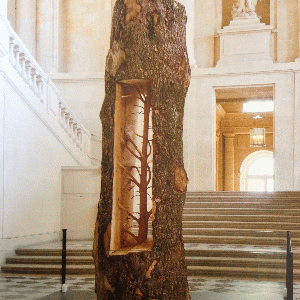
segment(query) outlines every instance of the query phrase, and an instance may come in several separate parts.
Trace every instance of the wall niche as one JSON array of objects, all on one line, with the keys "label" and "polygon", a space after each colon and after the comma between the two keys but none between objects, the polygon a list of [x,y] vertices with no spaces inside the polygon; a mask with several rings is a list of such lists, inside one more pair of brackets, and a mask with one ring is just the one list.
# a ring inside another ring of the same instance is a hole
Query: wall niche
[{"label": "wall niche", "polygon": [[[258,0],[257,2],[256,9],[256,13],[259,18],[260,18],[261,22],[267,25],[270,25],[270,0]],[[236,0],[223,0],[222,3],[222,28],[229,25],[229,24],[232,19],[231,14],[233,5],[238,1]]]}]

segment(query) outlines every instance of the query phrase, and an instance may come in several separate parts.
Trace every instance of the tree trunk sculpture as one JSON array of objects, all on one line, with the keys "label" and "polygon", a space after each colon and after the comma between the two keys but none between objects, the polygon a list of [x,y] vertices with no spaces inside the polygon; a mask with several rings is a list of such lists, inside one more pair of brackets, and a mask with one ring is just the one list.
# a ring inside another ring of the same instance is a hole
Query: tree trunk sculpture
[{"label": "tree trunk sculpture", "polygon": [[[110,48],[106,62],[105,85],[105,98],[100,114],[103,128],[101,192],[96,223],[93,253],[95,264],[97,300],[115,300],[156,299],[185,300],[189,299],[185,254],[182,233],[182,215],[188,179],[183,165],[183,146],[182,142],[184,103],[190,80],[190,70],[187,53],[185,32],[186,16],[184,6],[173,0],[116,0],[112,23]],[[130,200],[139,196],[139,212],[134,212]],[[136,133],[138,114],[143,114],[142,123],[142,133]],[[152,218],[152,240],[148,231],[148,222]],[[152,209],[147,209],[147,197],[152,199]],[[129,230],[137,226],[137,232]]]}]

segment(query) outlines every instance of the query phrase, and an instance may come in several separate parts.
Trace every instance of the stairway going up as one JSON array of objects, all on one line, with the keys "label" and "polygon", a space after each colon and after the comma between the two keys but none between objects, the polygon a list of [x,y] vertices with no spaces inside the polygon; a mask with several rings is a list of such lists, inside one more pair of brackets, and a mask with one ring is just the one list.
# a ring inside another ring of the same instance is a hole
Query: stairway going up
[{"label": "stairway going up", "polygon": [[294,255],[294,280],[300,280],[300,192],[274,192],[270,193],[248,192],[195,192],[187,194],[183,217],[183,230],[186,252],[186,259],[188,267],[189,275],[212,276],[236,278],[270,279],[285,280],[286,268],[286,239],[287,231],[291,232]]},{"label": "stairway going up", "polygon": [[[286,232],[290,230],[292,239],[292,247],[294,251],[294,280],[300,280],[300,192],[274,192],[270,193],[238,192],[189,192],[187,197],[183,215],[183,231],[186,253],[186,260],[188,268],[188,275],[205,277],[209,276],[245,279],[260,279],[285,280],[286,257]],[[16,250],[16,256],[7,259],[6,263],[1,270],[7,273],[54,274],[60,274],[61,254],[61,242],[56,242],[42,247],[34,246]],[[67,274],[94,274],[93,261],[91,255],[92,241],[69,241],[67,255]]]}]

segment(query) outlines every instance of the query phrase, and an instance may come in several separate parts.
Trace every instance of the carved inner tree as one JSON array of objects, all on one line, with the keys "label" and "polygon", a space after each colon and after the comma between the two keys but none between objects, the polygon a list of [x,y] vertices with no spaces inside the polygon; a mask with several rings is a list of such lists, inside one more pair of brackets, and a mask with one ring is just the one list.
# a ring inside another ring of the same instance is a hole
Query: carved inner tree
[{"label": "carved inner tree", "polygon": [[[184,7],[174,0],[117,0],[115,5],[112,26],[110,49],[106,61],[105,86],[105,97],[100,115],[103,127],[101,192],[96,223],[93,255],[95,262],[97,299],[131,300],[156,299],[184,300],[189,299],[184,247],[182,235],[182,214],[188,180],[183,164],[183,147],[182,143],[184,103],[190,79],[190,71],[188,60],[185,35],[186,15]],[[151,213],[153,245],[147,230]],[[147,193],[152,203],[152,209],[148,206]],[[136,198],[140,205],[138,211],[135,206]]]},{"label": "carved inner tree", "polygon": [[117,83],[116,91],[114,145],[114,168],[113,191],[113,207],[112,226],[110,248],[110,254],[124,254],[125,248],[127,251],[136,246],[148,242],[148,247],[151,248],[151,241],[147,239],[148,235],[148,220],[152,213],[151,209],[148,210],[148,205],[152,192],[150,191],[151,187],[152,172],[151,165],[152,143],[149,139],[150,129],[151,92],[148,80],[128,80]]}]

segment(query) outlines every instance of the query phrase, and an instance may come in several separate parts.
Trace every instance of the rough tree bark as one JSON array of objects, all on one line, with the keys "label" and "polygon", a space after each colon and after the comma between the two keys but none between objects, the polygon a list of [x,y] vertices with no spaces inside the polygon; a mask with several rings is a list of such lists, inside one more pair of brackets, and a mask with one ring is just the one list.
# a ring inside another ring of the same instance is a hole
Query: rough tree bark
[{"label": "rough tree bark", "polygon": [[[115,5],[112,26],[110,48],[106,62],[105,87],[105,97],[100,116],[103,128],[101,192],[96,223],[93,254],[96,272],[96,291],[98,300],[107,299],[125,300],[158,299],[185,300],[189,299],[184,247],[182,235],[182,213],[185,200],[185,194],[188,180],[183,165],[183,149],[182,140],[184,103],[190,80],[190,70],[187,53],[185,36],[186,16],[184,6],[173,0],[117,0]],[[112,221],[114,153],[114,121],[116,90],[116,84],[125,80],[148,79],[151,85],[151,103],[153,140],[152,196],[153,204],[153,246],[151,250],[123,255],[109,255],[110,227]]]}]

